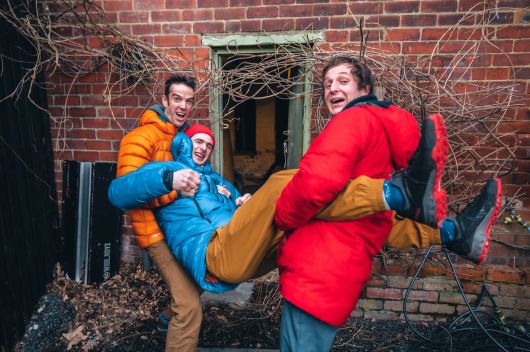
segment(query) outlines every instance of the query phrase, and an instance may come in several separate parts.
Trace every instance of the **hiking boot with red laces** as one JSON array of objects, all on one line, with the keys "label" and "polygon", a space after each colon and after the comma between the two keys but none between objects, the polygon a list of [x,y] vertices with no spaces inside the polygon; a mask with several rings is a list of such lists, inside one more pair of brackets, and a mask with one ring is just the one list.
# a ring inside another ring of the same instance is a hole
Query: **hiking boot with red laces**
[{"label": "hiking boot with red laces", "polygon": [[446,247],[453,252],[478,264],[482,263],[486,258],[491,238],[490,233],[491,228],[495,222],[501,206],[502,188],[500,180],[496,178],[487,181],[480,194],[470,203],[466,207],[463,211],[447,219],[455,222],[455,236],[453,241],[445,243]]},{"label": "hiking boot with red laces", "polygon": [[448,152],[448,143],[444,120],[440,114],[428,116],[422,125],[420,142],[418,147],[411,159],[407,168],[403,172],[393,176],[390,183],[400,189],[404,197],[404,206],[395,212],[399,215],[436,228],[446,216],[447,204],[446,192],[442,187],[441,181]]}]

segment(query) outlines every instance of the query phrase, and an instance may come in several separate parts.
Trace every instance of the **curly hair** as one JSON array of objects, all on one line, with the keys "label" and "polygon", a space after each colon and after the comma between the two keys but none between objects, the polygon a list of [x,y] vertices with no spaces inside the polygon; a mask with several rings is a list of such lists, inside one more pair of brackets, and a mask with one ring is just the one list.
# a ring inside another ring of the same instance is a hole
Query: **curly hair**
[{"label": "curly hair", "polygon": [[326,74],[330,69],[342,64],[346,64],[351,65],[351,72],[357,83],[360,90],[368,86],[370,87],[369,94],[373,94],[374,86],[374,80],[373,75],[370,69],[366,64],[355,58],[351,56],[341,55],[343,56],[335,56],[328,60],[322,71],[322,80],[326,79],[325,78]]}]

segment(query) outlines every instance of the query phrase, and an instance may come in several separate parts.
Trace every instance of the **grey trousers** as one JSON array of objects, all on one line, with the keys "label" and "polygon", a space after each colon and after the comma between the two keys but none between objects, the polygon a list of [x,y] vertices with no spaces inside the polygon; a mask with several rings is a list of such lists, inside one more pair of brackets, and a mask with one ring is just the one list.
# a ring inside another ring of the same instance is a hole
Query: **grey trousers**
[{"label": "grey trousers", "polygon": [[280,352],[328,352],[331,348],[338,328],[327,324],[306,313],[284,299],[283,304],[280,329]]}]

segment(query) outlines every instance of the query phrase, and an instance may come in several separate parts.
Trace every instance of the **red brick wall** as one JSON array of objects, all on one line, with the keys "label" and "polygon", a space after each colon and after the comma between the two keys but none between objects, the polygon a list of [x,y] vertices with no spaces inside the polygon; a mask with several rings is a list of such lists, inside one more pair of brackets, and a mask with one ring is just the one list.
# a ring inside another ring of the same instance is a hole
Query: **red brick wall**
[{"label": "red brick wall", "polygon": [[[466,40],[478,39],[471,31],[480,19],[481,2],[472,0],[397,0],[393,1],[287,0],[111,0],[99,2],[110,22],[115,24],[123,31],[161,48],[178,50],[189,60],[204,63],[209,54],[209,49],[201,45],[201,35],[245,32],[256,33],[265,31],[270,33],[295,30],[319,30],[324,32],[326,42],[317,44],[322,51],[334,51],[359,42],[359,30],[354,19],[363,19],[370,46],[408,56],[412,60],[432,53],[439,38],[456,24],[456,30],[445,36],[449,41],[444,51],[449,57],[456,54]],[[53,129],[58,189],[61,189],[61,159],[115,161],[120,138],[135,125],[142,110],[153,102],[147,93],[140,90],[112,102],[111,110],[102,95],[106,74],[103,68],[97,73],[82,77],[70,87],[70,79],[57,72],[50,76],[49,105],[54,120]],[[523,95],[527,102],[525,106],[508,112],[508,120],[498,127],[498,132],[508,134],[509,143],[516,147],[517,164],[513,172],[503,178],[506,192],[513,195],[519,188],[523,193],[516,205],[523,217],[530,218],[530,115],[528,102],[530,97],[530,10],[522,7],[527,2],[514,0],[499,0],[490,2],[500,10],[492,9],[493,21],[485,28],[490,42],[483,45],[479,60],[473,64],[467,79],[478,82],[504,82],[510,78],[517,83],[517,93]],[[494,241],[488,263],[528,269],[528,251]],[[497,229],[494,234],[503,242],[526,248],[530,247],[529,232]],[[137,254],[129,227],[124,238],[125,260],[132,260]],[[368,301],[378,295],[378,287],[388,287],[387,295],[394,289],[390,279],[381,286],[371,284],[367,291]],[[204,119],[208,114],[202,108],[193,118]],[[390,312],[395,296],[384,303]],[[420,304],[418,311],[428,313],[429,308]],[[462,20],[468,11],[471,15]]]}]

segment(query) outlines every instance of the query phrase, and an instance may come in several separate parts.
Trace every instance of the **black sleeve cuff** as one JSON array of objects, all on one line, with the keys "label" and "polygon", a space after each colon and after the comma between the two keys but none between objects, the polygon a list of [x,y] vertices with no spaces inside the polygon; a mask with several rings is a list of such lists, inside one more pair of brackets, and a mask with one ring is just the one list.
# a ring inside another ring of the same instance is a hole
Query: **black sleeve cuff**
[{"label": "black sleeve cuff", "polygon": [[169,193],[173,188],[173,171],[165,171],[163,177],[163,182],[166,187]]}]

